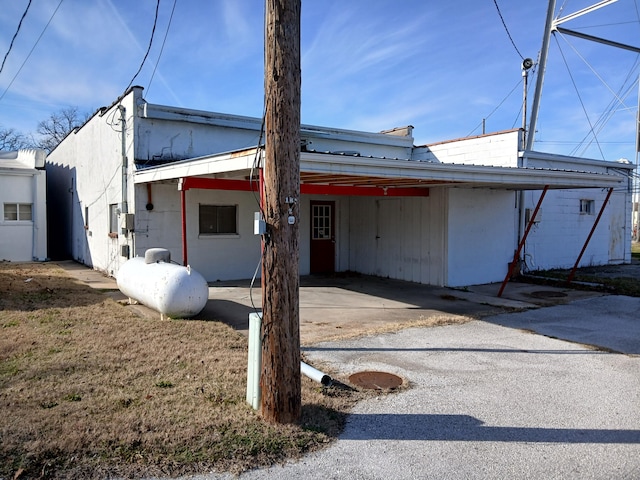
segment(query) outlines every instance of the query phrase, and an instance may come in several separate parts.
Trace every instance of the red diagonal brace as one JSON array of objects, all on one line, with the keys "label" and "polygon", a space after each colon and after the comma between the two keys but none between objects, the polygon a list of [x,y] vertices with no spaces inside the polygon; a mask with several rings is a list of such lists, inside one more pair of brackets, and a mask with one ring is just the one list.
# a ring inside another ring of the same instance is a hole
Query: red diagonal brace
[{"label": "red diagonal brace", "polygon": [[549,188],[548,184],[544,188],[536,206],[533,213],[530,218],[522,238],[514,255],[514,257],[507,274],[502,284],[497,296],[501,297],[505,287],[511,277],[520,257],[520,254],[525,243],[530,230],[533,224],[541,205],[544,198]]},{"label": "red diagonal brace", "polygon": [[610,188],[606,197],[605,201],[604,201],[597,217],[587,238],[577,259],[569,275],[567,280],[567,284],[570,284],[574,276],[583,255],[600,220],[604,210],[613,192],[613,188]]}]

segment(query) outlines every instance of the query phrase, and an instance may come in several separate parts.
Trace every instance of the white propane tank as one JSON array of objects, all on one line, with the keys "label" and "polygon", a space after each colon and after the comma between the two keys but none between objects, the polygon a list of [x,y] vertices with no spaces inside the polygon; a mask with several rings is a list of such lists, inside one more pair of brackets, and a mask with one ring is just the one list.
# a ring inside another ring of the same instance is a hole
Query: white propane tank
[{"label": "white propane tank", "polygon": [[189,267],[170,263],[170,252],[165,249],[154,248],[145,251],[145,258],[137,257],[128,260],[120,267],[117,277],[117,285],[120,291],[131,299],[156,310],[162,314],[172,318],[187,318],[198,314],[204,307],[208,299],[208,284],[202,275]]}]

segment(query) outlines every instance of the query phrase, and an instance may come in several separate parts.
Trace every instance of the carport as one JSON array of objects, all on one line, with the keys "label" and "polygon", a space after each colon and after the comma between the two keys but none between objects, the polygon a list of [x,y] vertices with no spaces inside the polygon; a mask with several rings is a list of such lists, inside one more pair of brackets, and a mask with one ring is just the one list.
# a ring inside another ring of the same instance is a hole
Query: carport
[{"label": "carport", "polygon": [[[521,191],[530,190],[542,192],[536,210],[540,208],[546,192],[551,189],[604,188],[610,191],[624,182],[624,177],[615,174],[545,168],[488,166],[467,164],[458,164],[373,157],[346,152],[337,153],[302,150],[300,157],[300,194],[324,196],[335,195],[350,197],[429,197],[431,188],[438,187],[474,189]],[[255,148],[175,162],[170,164],[137,171],[134,176],[134,182],[139,185],[146,184],[150,196],[154,183],[175,183],[181,195],[182,263],[188,264],[187,213],[186,192],[191,189],[252,192],[259,197],[264,148]],[[531,225],[519,233],[519,244],[513,260],[517,259]],[[534,152],[525,152],[528,160],[549,159],[549,154]],[[599,219],[607,202],[600,209]],[[510,277],[509,273],[505,279],[505,285]]]}]

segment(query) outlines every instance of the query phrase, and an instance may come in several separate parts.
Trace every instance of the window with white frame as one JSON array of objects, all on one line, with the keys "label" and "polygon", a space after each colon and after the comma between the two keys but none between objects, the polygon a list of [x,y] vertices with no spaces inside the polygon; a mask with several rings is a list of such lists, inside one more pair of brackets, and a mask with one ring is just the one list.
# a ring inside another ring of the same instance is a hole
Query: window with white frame
[{"label": "window with white frame", "polygon": [[32,213],[32,204],[20,203],[4,203],[4,221],[32,221],[33,218]]},{"label": "window with white frame", "polygon": [[595,204],[594,200],[590,199],[581,199],[580,202],[580,214],[593,215],[594,213],[595,208]]},{"label": "window with white frame", "polygon": [[199,204],[199,233],[202,235],[237,235],[237,205],[209,205]]}]

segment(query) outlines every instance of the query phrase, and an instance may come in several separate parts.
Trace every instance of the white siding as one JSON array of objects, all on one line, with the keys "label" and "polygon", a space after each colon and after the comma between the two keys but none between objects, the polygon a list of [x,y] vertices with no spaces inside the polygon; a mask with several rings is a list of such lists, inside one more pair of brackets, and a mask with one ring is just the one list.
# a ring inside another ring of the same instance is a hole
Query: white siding
[{"label": "white siding", "polygon": [[453,287],[502,281],[507,273],[508,263],[512,261],[516,242],[517,209],[515,207],[515,192],[478,189],[449,189],[449,195],[447,285]]},{"label": "white siding", "polygon": [[443,238],[442,233],[443,209],[441,189],[433,189],[430,197],[389,198],[381,197],[354,197],[350,199],[350,269],[361,273],[410,281],[443,285]]},{"label": "white siding", "polygon": [[[584,189],[582,190],[560,190],[548,192],[541,206],[542,214],[539,221],[530,231],[525,250],[528,269],[543,270],[555,268],[571,268],[576,261],[606,197],[607,191],[600,189]],[[624,208],[626,196],[624,192],[614,192],[610,203],[605,209],[602,217],[584,253],[579,266],[591,266],[630,261],[630,205]],[[580,199],[594,199],[594,212],[590,214],[580,214]],[[525,207],[533,209],[540,196],[540,192],[527,192]]]},{"label": "white siding", "polygon": [[[0,172],[0,224],[0,260],[19,261],[45,260],[47,256],[46,194],[45,171],[26,169],[23,173]],[[4,203],[20,203],[32,205],[32,221],[4,221],[3,208]]]},{"label": "white siding", "polygon": [[[254,212],[259,210],[252,193],[227,191],[191,189],[186,192],[186,214],[188,263],[209,281],[246,279],[252,276],[260,259],[260,237],[253,232]],[[175,185],[153,185],[152,190],[154,210],[146,211],[146,188],[139,187],[137,201],[136,254],[142,257],[147,248],[161,247],[169,249],[173,260],[179,263],[183,261],[180,193]],[[214,205],[237,205],[238,235],[227,235],[215,236],[199,235],[199,204]]]},{"label": "white siding", "polygon": [[442,163],[467,164],[493,166],[518,167],[518,156],[520,132],[516,130],[507,132],[463,139],[416,148],[414,154],[414,160],[420,160],[433,161]]}]

